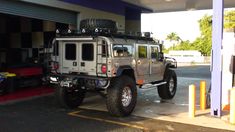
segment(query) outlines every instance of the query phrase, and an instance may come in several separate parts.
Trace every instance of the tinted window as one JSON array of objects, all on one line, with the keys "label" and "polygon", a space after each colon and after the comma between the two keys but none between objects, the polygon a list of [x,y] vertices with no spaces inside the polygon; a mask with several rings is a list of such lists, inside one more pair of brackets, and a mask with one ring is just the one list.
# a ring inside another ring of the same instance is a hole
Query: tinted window
[{"label": "tinted window", "polygon": [[103,43],[102,48],[102,57],[106,57],[106,52],[107,54],[107,58],[108,56],[108,47],[105,41],[102,41],[102,45]]},{"label": "tinted window", "polygon": [[152,59],[156,59],[160,57],[159,56],[158,47],[151,47],[151,57]]},{"label": "tinted window", "polygon": [[59,44],[58,46],[58,42],[57,40],[53,46],[53,56],[58,56],[59,54],[59,47],[58,49]]},{"label": "tinted window", "polygon": [[147,58],[147,46],[139,46],[138,49],[138,54],[139,58]]},{"label": "tinted window", "polygon": [[94,48],[93,44],[82,44],[82,60],[88,61],[92,61],[94,58]]},{"label": "tinted window", "polygon": [[70,60],[76,60],[76,45],[74,44],[66,44],[65,51],[65,59]]},{"label": "tinted window", "polygon": [[114,57],[121,57],[124,56],[122,57],[132,56],[133,54],[133,46],[131,45],[126,45],[114,44],[113,47],[113,51]]}]

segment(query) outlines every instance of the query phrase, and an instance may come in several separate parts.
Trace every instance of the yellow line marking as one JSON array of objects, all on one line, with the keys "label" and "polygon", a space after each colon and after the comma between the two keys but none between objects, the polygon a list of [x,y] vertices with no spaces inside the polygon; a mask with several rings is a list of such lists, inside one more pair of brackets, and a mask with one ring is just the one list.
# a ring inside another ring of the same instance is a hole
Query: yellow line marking
[{"label": "yellow line marking", "polygon": [[86,119],[99,121],[113,124],[125,126],[134,128],[144,130],[144,131],[148,130],[148,129],[141,126],[130,124],[116,121],[104,119],[95,117],[91,117],[83,115],[79,115],[79,114],[82,110],[78,111],[77,111],[69,113],[67,114],[69,115],[82,118]]},{"label": "yellow line marking", "polygon": [[78,110],[80,111],[76,111],[68,113],[68,115],[72,115],[72,116],[77,114],[81,112],[83,110]]}]

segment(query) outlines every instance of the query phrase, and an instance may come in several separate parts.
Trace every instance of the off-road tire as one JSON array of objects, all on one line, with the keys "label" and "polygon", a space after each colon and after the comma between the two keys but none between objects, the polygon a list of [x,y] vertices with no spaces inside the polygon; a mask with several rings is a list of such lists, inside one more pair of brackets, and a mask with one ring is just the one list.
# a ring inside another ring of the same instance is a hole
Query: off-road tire
[{"label": "off-road tire", "polygon": [[90,31],[94,31],[97,28],[101,30],[103,30],[107,32],[114,33],[118,32],[117,31],[117,29],[116,22],[111,20],[103,19],[85,19],[80,22],[80,27],[81,31],[83,29]]},{"label": "off-road tire", "polygon": [[[158,88],[158,92],[159,96],[163,99],[172,99],[175,95],[177,88],[177,78],[176,73],[172,70],[168,69],[165,73],[164,77],[164,81],[166,81],[166,84],[164,85],[159,86]],[[175,85],[171,88],[173,89],[170,89],[171,85],[170,87],[171,83]],[[170,81],[175,81],[173,82]]]},{"label": "off-road tire", "polygon": [[[137,92],[135,80],[130,77],[124,75],[119,77],[111,79],[111,84],[108,88],[107,91],[107,95],[106,104],[107,108],[111,115],[121,117],[130,115],[134,109],[137,101]],[[131,99],[129,105],[125,106],[124,106],[122,101],[124,89],[125,89],[128,88],[130,89],[132,98]]]},{"label": "off-road tire", "polygon": [[56,89],[55,94],[57,102],[62,106],[62,107],[67,108],[73,109],[78,107],[78,106],[82,104],[84,97],[85,99],[85,95],[86,91],[84,89],[78,88],[72,88],[62,87],[58,85],[57,85],[55,89]]}]

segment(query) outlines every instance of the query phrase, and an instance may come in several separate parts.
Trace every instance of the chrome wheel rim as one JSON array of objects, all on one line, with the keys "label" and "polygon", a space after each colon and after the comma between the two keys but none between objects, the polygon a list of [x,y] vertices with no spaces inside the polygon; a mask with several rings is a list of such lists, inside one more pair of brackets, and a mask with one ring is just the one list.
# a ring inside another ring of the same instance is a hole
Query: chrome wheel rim
[{"label": "chrome wheel rim", "polygon": [[123,88],[122,94],[122,98],[121,102],[122,100],[122,105],[125,107],[129,106],[131,102],[132,98],[132,93],[130,87],[127,86]]},{"label": "chrome wheel rim", "polygon": [[169,90],[172,96],[174,94],[175,90],[174,89],[175,85],[174,80],[172,77],[169,82]]}]

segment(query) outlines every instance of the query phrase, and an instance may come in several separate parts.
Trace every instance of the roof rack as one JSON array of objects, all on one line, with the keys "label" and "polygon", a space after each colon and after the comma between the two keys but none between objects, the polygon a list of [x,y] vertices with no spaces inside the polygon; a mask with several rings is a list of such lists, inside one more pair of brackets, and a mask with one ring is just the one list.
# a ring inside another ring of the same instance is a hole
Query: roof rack
[{"label": "roof rack", "polygon": [[[95,31],[88,30],[82,29],[82,31],[80,30],[69,30],[71,29],[65,30],[61,30],[61,31],[57,29],[56,32],[56,37],[72,37],[89,36],[93,37],[102,36],[115,38],[128,39],[139,40],[155,42],[153,39],[154,38],[149,37],[141,36],[141,33],[137,33],[138,35],[129,34],[121,33],[114,33],[110,32],[107,30],[96,28]],[[147,34],[146,32],[143,34]]]}]

